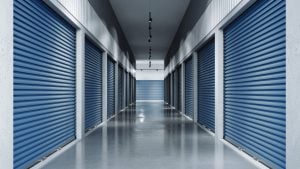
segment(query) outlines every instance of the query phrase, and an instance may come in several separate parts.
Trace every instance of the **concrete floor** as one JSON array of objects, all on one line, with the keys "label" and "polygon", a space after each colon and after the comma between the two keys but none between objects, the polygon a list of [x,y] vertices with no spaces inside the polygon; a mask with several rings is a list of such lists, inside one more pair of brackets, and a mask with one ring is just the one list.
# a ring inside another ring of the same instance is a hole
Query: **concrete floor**
[{"label": "concrete floor", "polygon": [[84,139],[48,163],[44,168],[49,169],[214,169],[252,169],[256,167],[231,149],[219,141],[215,141],[213,137],[192,122],[160,103],[143,102],[129,108],[127,111],[120,114],[105,125],[99,128]]}]

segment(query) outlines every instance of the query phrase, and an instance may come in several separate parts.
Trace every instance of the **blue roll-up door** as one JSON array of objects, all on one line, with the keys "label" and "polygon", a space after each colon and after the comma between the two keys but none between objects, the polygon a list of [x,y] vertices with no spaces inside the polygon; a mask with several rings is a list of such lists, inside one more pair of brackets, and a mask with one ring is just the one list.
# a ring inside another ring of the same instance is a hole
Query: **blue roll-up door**
[{"label": "blue roll-up door", "polygon": [[182,66],[180,64],[180,67],[178,69],[178,100],[177,98],[178,102],[178,110],[181,111],[182,111],[182,99],[181,101],[182,95],[182,78],[181,74],[182,70]]},{"label": "blue roll-up door", "polygon": [[171,99],[172,106],[175,106],[175,93],[174,95],[175,91],[175,78],[174,80],[175,76],[174,74],[175,74],[174,70],[171,75],[172,76],[171,83],[171,87],[172,85],[171,90],[171,97],[172,101]]},{"label": "blue roll-up door", "polygon": [[168,83],[167,85],[167,77],[165,77],[164,84],[164,91],[165,95],[164,93],[165,97],[164,95],[165,101],[167,104],[168,102],[168,96],[167,98],[168,94],[168,90],[167,92],[168,85],[167,87]]},{"label": "blue roll-up door", "polygon": [[167,102],[167,98],[166,95],[167,97],[166,87],[167,83],[166,85],[166,76],[164,79],[164,101]]},{"label": "blue roll-up door", "polygon": [[185,63],[185,114],[189,117],[193,118],[193,84],[193,60],[191,56]]},{"label": "blue roll-up door", "polygon": [[14,153],[14,168],[19,169],[24,168],[28,168],[46,156],[54,152],[58,148],[65,145],[75,139],[75,108],[76,103],[75,99],[76,79],[76,59],[75,55],[76,43],[76,30],[42,1],[38,0],[14,0],[14,57],[14,118]]},{"label": "blue roll-up door", "polygon": [[119,108],[117,109],[121,110],[123,107],[123,80],[124,82],[123,77],[124,79],[123,75],[123,71],[124,71],[122,67],[120,66],[119,65],[118,74],[118,106]]},{"label": "blue roll-up door", "polygon": [[173,98],[174,102],[174,106],[177,110],[178,108],[178,81],[177,83],[178,79],[178,71],[179,70],[175,69],[174,74],[174,88],[173,92],[174,90],[173,96],[174,94],[174,100]]},{"label": "blue roll-up door", "polygon": [[135,86],[135,78],[133,76],[133,102],[135,102],[135,89],[136,91]]},{"label": "blue roll-up door", "polygon": [[131,102],[130,98],[131,90],[131,84],[130,73],[128,73],[128,104],[129,106]]},{"label": "blue roll-up door", "polygon": [[112,117],[115,113],[115,62],[110,58],[108,58],[107,63],[107,118],[108,118]]},{"label": "blue roll-up door", "polygon": [[129,75],[129,104],[133,103],[132,102],[132,77],[130,73]]},{"label": "blue roll-up door", "polygon": [[92,128],[101,123],[102,121],[102,52],[97,46],[93,44],[90,40],[86,39],[85,42],[85,130],[87,131]]},{"label": "blue roll-up door", "polygon": [[133,81],[131,73],[130,75],[130,105],[133,101],[133,96],[132,98],[133,94]]},{"label": "blue roll-up door", "polygon": [[171,104],[171,74],[169,74],[168,77],[168,102],[170,106]]},{"label": "blue roll-up door", "polygon": [[210,130],[214,131],[215,127],[215,45],[214,40],[215,39],[211,40],[198,51],[198,61],[197,65],[198,69],[198,75],[197,73],[198,79],[198,114],[197,121],[202,125],[206,126]]},{"label": "blue roll-up door", "polygon": [[173,106],[173,102],[172,91],[173,93],[172,88],[172,78],[173,80],[172,76],[173,78],[173,73],[171,73],[170,76],[170,83],[169,87],[170,93],[170,105]]},{"label": "blue roll-up door", "polygon": [[135,76],[134,78],[134,102],[136,102],[136,93],[137,87],[135,86],[137,86],[136,82],[137,83]]},{"label": "blue roll-up door", "polygon": [[166,101],[170,106],[170,75],[167,75],[166,80],[165,90],[166,92]]},{"label": "blue roll-up door", "polygon": [[126,105],[125,106],[127,107],[129,103],[128,96],[128,87],[129,89],[128,82],[128,74],[129,73],[125,72],[125,87],[126,85],[125,92],[125,103]]},{"label": "blue roll-up door", "polygon": [[286,76],[286,33],[285,0],[261,0],[256,2],[234,21],[224,29],[225,51],[224,66],[225,94],[225,139],[235,145],[240,147],[260,161],[272,168],[285,168],[286,154]]},{"label": "blue roll-up door", "polygon": [[135,91],[134,87],[134,82],[135,84],[134,79],[134,77],[132,75],[132,103],[134,103],[134,89]]},{"label": "blue roll-up door", "polygon": [[137,100],[163,100],[164,98],[164,81],[162,80],[138,80],[137,83]]}]

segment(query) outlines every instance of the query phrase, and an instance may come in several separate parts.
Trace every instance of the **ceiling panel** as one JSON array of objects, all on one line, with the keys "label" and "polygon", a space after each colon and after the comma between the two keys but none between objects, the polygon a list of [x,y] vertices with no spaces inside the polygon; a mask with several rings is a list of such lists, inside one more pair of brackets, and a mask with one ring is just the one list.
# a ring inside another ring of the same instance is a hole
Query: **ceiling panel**
[{"label": "ceiling panel", "polygon": [[109,0],[115,13],[126,37],[135,56],[136,60],[144,60],[148,59],[148,54],[149,44],[147,40],[148,36],[148,17],[149,9],[151,10],[152,14],[153,21],[152,25],[153,29],[152,31],[153,36],[152,45],[153,52],[152,57],[153,60],[163,60],[166,55],[169,48],[176,32],[184,15],[190,1],[191,0]]}]

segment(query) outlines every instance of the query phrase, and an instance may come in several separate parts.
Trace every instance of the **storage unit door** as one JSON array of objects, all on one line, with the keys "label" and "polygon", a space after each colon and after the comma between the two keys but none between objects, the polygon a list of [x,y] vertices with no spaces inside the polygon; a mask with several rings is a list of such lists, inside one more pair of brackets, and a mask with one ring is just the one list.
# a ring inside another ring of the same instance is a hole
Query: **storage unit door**
[{"label": "storage unit door", "polygon": [[182,78],[181,74],[182,70],[182,66],[181,65],[178,69],[178,99],[177,97],[178,101],[178,110],[181,111],[182,111],[182,99],[181,101],[182,95]]},{"label": "storage unit door", "polygon": [[198,79],[198,114],[197,121],[202,125],[206,126],[210,130],[214,131],[215,127],[215,46],[214,39],[213,39],[200,49],[198,53],[198,61],[197,65],[198,69],[198,75],[197,73]]},{"label": "storage unit door", "polygon": [[137,82],[135,77],[134,79],[134,102],[136,102],[136,96],[137,84],[136,85]]},{"label": "storage unit door", "polygon": [[127,97],[128,93],[128,74],[129,73],[125,72],[125,107],[129,106],[128,105],[128,101]]},{"label": "storage unit door", "polygon": [[260,161],[272,168],[285,168],[286,154],[286,75],[286,53],[285,0],[262,0],[256,2],[234,21],[224,29],[225,51],[224,66],[225,94],[225,139],[235,145],[240,147]]},{"label": "storage unit door", "polygon": [[90,41],[91,40],[86,39],[85,44],[85,130],[87,131],[102,122],[102,51]]},{"label": "storage unit door", "polygon": [[132,104],[134,101],[134,77],[132,75]]},{"label": "storage unit door", "polygon": [[133,76],[132,77],[132,83],[133,81],[132,90],[132,102],[135,102],[135,97],[134,99],[135,93],[135,80]]},{"label": "storage unit door", "polygon": [[137,83],[137,100],[163,100],[164,96],[163,94],[164,86],[164,81],[160,80],[138,80]]},{"label": "storage unit door", "polygon": [[129,86],[128,90],[129,90],[128,94],[129,106],[131,103],[131,78],[130,73],[128,79],[129,77]]},{"label": "storage unit door", "polygon": [[126,93],[127,93],[126,98],[127,102],[126,100],[127,103],[127,106],[129,106],[130,102],[129,98],[130,92],[129,91],[130,87],[129,82],[130,84],[129,79],[129,73],[126,74],[127,82],[127,87],[126,91],[127,89]]},{"label": "storage unit door", "polygon": [[191,56],[185,63],[185,114],[189,117],[193,118],[193,60]]},{"label": "storage unit door", "polygon": [[173,78],[173,73],[171,73],[170,76],[170,89],[169,87],[170,91],[170,105],[173,106],[173,90],[172,92],[173,86],[172,87],[173,83],[172,85],[173,80],[172,82]]},{"label": "storage unit door", "polygon": [[172,86],[171,82],[172,84],[171,79],[171,77],[172,73],[171,75],[170,73],[168,81],[169,85],[168,83],[169,88],[168,86],[168,90],[169,94],[168,92],[169,103],[171,106],[172,102],[171,104],[172,100],[171,94],[172,90],[171,92],[171,84]]},{"label": "storage unit door", "polygon": [[165,77],[164,82],[164,94],[165,102],[167,102],[167,79]]},{"label": "storage unit door", "polygon": [[124,77],[125,75],[124,80],[125,80],[124,83],[125,88],[124,93],[124,97],[122,98],[126,99],[124,101],[124,105],[125,103],[124,107],[127,107],[127,73],[124,69]]},{"label": "storage unit door", "polygon": [[178,98],[177,100],[178,96],[178,81],[177,83],[178,79],[177,80],[178,76],[177,73],[178,75],[178,70],[176,69],[174,73],[174,95],[173,93],[174,97],[174,100],[173,98],[174,102],[174,106],[177,110],[178,108]]},{"label": "storage unit door", "polygon": [[123,107],[123,70],[121,66],[119,66],[118,73],[118,108],[120,111]]},{"label": "storage unit door", "polygon": [[167,80],[167,94],[168,96],[167,97],[169,106],[171,104],[170,91],[170,75],[169,73]]},{"label": "storage unit door", "polygon": [[129,101],[130,105],[132,102],[132,77],[130,73],[129,76],[129,87],[130,85],[129,92],[129,99],[130,103]]},{"label": "storage unit door", "polygon": [[168,79],[168,75],[165,79],[165,88],[164,86],[165,90],[165,97],[164,95],[165,99],[165,100],[168,104],[168,81],[167,83]]},{"label": "storage unit door", "polygon": [[130,98],[131,90],[131,84],[130,73],[128,73],[128,104],[129,106],[131,102]]},{"label": "storage unit door", "polygon": [[133,102],[135,102],[135,80],[133,76]]},{"label": "storage unit door", "polygon": [[172,106],[175,106],[175,74],[174,76],[175,72],[173,72],[172,75],[172,83],[171,81],[172,85],[172,94],[171,92],[172,100]]},{"label": "storage unit door", "polygon": [[107,69],[107,117],[109,118],[113,116],[115,112],[115,62],[110,58],[108,58]]},{"label": "storage unit door", "polygon": [[76,103],[75,99],[76,79],[76,59],[75,55],[76,47],[76,30],[53,10],[48,7],[43,1],[37,0],[14,0],[14,72],[13,77],[14,82],[13,86],[14,90],[14,106],[13,110],[14,116],[14,136],[13,140],[14,148],[14,169],[28,168],[46,156],[50,155],[60,147],[65,145],[75,139],[75,111]]}]

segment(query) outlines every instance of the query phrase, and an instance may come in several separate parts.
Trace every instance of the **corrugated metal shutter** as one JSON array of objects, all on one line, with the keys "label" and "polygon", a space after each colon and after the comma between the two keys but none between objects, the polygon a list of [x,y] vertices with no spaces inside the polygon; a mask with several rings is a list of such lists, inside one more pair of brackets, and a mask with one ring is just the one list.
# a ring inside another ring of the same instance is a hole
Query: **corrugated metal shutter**
[{"label": "corrugated metal shutter", "polygon": [[129,75],[129,104],[133,103],[132,102],[132,77],[130,73]]},{"label": "corrugated metal shutter", "polygon": [[190,117],[193,118],[193,60],[191,56],[185,63],[185,114]]},{"label": "corrugated metal shutter", "polygon": [[171,94],[172,102],[171,100],[172,106],[175,106],[175,78],[174,80],[175,77],[174,72],[175,74],[174,70],[171,75],[172,75],[171,84],[172,85],[171,90]]},{"label": "corrugated metal shutter", "polygon": [[135,91],[136,93],[135,84],[135,78],[133,76],[133,102],[135,102]]},{"label": "corrugated metal shutter", "polygon": [[215,127],[215,46],[214,39],[213,39],[200,49],[198,53],[198,80],[198,118],[197,122],[214,131]]},{"label": "corrugated metal shutter", "polygon": [[133,76],[133,102],[135,102],[135,91],[136,93],[135,89],[136,91],[135,86],[135,78]]},{"label": "corrugated metal shutter", "polygon": [[89,40],[87,38],[85,41],[85,130],[87,131],[102,122],[102,51]]},{"label": "corrugated metal shutter", "polygon": [[112,117],[115,113],[115,62],[110,58],[108,58],[107,63],[107,116],[108,118]]},{"label": "corrugated metal shutter", "polygon": [[225,85],[225,139],[238,146],[264,163],[272,168],[285,168],[286,155],[286,97],[286,67],[285,63],[286,59],[286,34],[285,1],[281,0],[276,0],[272,1],[266,0],[262,0],[256,2],[224,30],[225,48]]},{"label": "corrugated metal shutter", "polygon": [[129,92],[128,91],[129,86],[128,85],[128,72],[125,72],[126,80],[125,84],[126,84],[125,96],[126,100],[125,101],[126,105],[125,106],[127,107],[129,103],[128,96]]},{"label": "corrugated metal shutter", "polygon": [[131,101],[130,97],[131,91],[131,84],[130,73],[128,73],[128,105],[130,105]]},{"label": "corrugated metal shutter", "polygon": [[42,1],[38,0],[30,0],[26,1],[16,0],[14,2],[14,168],[27,168],[37,162],[44,157],[52,153],[58,148],[70,142],[75,139],[75,105],[76,59],[75,55],[76,39],[76,30],[51,9]]},{"label": "corrugated metal shutter", "polygon": [[164,81],[160,80],[138,80],[137,83],[137,100],[163,100],[164,98],[163,92],[164,88]]},{"label": "corrugated metal shutter", "polygon": [[168,98],[167,95],[168,97],[167,87],[168,83],[167,85],[167,77],[166,75],[164,82],[164,91],[165,95],[164,93],[165,102],[168,103]]},{"label": "corrugated metal shutter", "polygon": [[177,83],[178,79],[178,69],[176,69],[174,73],[174,91],[173,96],[174,94],[174,100],[173,98],[174,102],[174,106],[177,110],[178,108],[178,81]]},{"label": "corrugated metal shutter", "polygon": [[132,101],[134,104],[135,98],[134,100],[135,87],[135,80],[133,76],[132,77],[132,83],[133,81],[132,90]]},{"label": "corrugated metal shutter", "polygon": [[169,105],[170,103],[170,75],[167,75],[166,80],[166,84],[165,88],[166,92],[166,101]]},{"label": "corrugated metal shutter", "polygon": [[180,64],[180,67],[178,69],[178,110],[181,111],[182,111],[182,99],[181,101],[182,95],[182,78],[181,74],[182,70],[182,66]]},{"label": "corrugated metal shutter", "polygon": [[173,78],[173,73],[171,73],[170,76],[170,83],[169,88],[170,94],[169,92],[170,96],[170,105],[173,106],[173,102],[172,91],[173,93],[172,88],[172,78],[173,80],[172,76]]},{"label": "corrugated metal shutter", "polygon": [[123,109],[123,77],[124,79],[123,75],[123,71],[124,71],[122,67],[120,66],[119,65],[118,74],[118,104],[119,110]]},{"label": "corrugated metal shutter", "polygon": [[171,104],[171,74],[169,74],[168,77],[168,102],[170,106]]}]

